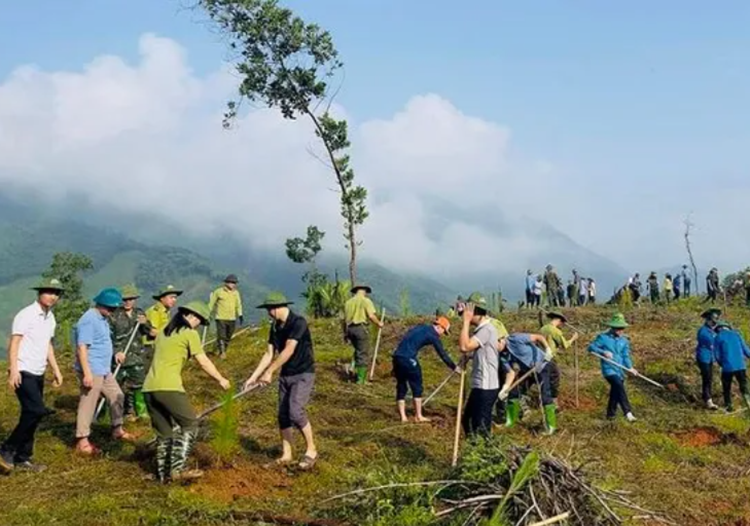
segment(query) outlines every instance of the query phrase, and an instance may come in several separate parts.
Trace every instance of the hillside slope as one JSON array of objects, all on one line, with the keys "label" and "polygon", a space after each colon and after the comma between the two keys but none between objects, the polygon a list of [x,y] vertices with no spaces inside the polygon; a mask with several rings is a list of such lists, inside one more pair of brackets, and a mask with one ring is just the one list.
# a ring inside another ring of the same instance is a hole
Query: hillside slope
[{"label": "hillside slope", "polygon": [[[16,473],[0,480],[0,523],[10,526],[34,524],[93,525],[289,525],[344,526],[463,524],[469,509],[454,521],[438,522],[428,504],[436,489],[403,488],[323,504],[324,499],[350,490],[397,483],[452,479],[457,475],[450,467],[458,383],[453,380],[425,410],[432,424],[399,424],[396,419],[388,354],[413,319],[389,323],[383,337],[383,353],[374,383],[362,388],[341,381],[339,365],[350,357],[350,350],[341,344],[337,325],[332,320],[312,323],[318,368],[310,416],[319,441],[321,459],[311,474],[268,465],[278,453],[278,435],[275,426],[276,386],[242,400],[230,414],[239,417],[237,434],[222,441],[215,431],[231,429],[232,419],[218,412],[191,461],[207,470],[206,478],[192,485],[161,486],[143,478],[152,468],[146,447],[108,443],[104,424],[97,427],[93,438],[106,449],[104,458],[82,459],[71,452],[78,389],[71,374],[62,390],[49,389],[47,403],[58,411],[41,427],[36,459],[51,465],[42,475]],[[561,356],[562,381],[560,433],[552,438],[540,436],[541,418],[533,405],[521,425],[510,432],[499,427],[494,432],[517,444],[530,445],[542,453],[585,465],[578,475],[605,489],[625,492],[630,500],[683,526],[742,525],[750,515],[748,470],[750,466],[750,422],[746,416],[706,412],[698,405],[699,378],[692,361],[693,337],[699,323],[699,307],[690,304],[659,311],[643,309],[627,313],[637,369],[668,386],[664,392],[632,379],[627,386],[639,421],[631,425],[620,419],[609,423],[603,418],[607,389],[596,362],[579,350],[581,367],[579,405],[575,403],[573,354]],[[228,360],[217,365],[236,383],[244,379],[264,351],[266,332],[262,330],[239,337]],[[187,388],[197,409],[208,407],[220,397],[219,388],[192,364],[186,375]],[[583,342],[589,342],[612,311],[602,308],[570,311],[571,321],[584,330]],[[429,349],[422,358],[427,393],[447,375],[445,367]],[[0,392],[0,434],[5,434],[15,421],[17,402],[6,389]],[[512,331],[530,331],[539,326],[533,313],[508,314],[503,320]],[[613,508],[628,525],[661,525],[641,511]],[[729,317],[735,325],[748,326],[746,310],[731,310]],[[143,443],[153,435],[144,424],[136,426]],[[457,356],[455,335],[446,341],[450,354]],[[462,445],[463,456],[472,451],[468,444]]]}]

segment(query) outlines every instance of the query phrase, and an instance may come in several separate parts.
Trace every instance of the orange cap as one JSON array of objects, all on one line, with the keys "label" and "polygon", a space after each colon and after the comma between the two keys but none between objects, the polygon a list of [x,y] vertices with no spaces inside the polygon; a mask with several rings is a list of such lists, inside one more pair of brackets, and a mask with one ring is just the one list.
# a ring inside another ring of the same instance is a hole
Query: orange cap
[{"label": "orange cap", "polygon": [[450,329],[450,324],[449,320],[445,317],[444,316],[440,316],[435,320],[434,324],[443,328],[446,334],[448,334]]}]

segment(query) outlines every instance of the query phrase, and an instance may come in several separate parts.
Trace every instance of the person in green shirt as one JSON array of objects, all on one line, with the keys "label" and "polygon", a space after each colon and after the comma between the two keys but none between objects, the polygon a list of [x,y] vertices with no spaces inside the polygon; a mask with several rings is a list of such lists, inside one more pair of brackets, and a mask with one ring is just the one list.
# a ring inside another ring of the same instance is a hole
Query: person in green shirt
[{"label": "person in green shirt", "polygon": [[178,308],[178,312],[156,337],[154,358],[144,383],[143,390],[152,424],[157,434],[156,445],[157,478],[161,482],[195,479],[204,475],[200,470],[185,470],[186,461],[197,435],[198,422],[183,385],[181,373],[187,360],[193,357],[205,372],[219,383],[224,390],[230,389],[230,382],[222,376],[204,352],[197,327],[208,323],[210,311],[204,302],[192,302]]},{"label": "person in green shirt", "polygon": [[381,329],[384,324],[377,318],[373,302],[367,295],[372,293],[371,286],[359,284],[351,288],[352,297],[346,302],[344,307],[345,323],[344,339],[353,345],[354,351],[354,363],[357,384],[366,384],[367,368],[369,362],[370,346],[370,338],[367,326],[370,321]]},{"label": "person in green shirt", "polygon": [[213,291],[210,297],[208,307],[216,321],[217,339],[217,346],[219,357],[224,359],[237,324],[238,319],[240,326],[244,323],[242,301],[240,293],[237,289],[238,283],[237,275],[231,274],[226,277],[222,286]]},{"label": "person in green shirt", "polygon": [[[556,311],[547,312],[548,323],[541,328],[540,332],[545,338],[550,349],[555,355],[559,351],[569,349],[578,338],[578,333],[575,333],[571,339],[567,340],[563,334],[562,329],[567,322],[567,318],[561,313]],[[551,396],[556,407],[558,406],[557,400],[559,395],[560,381],[560,371],[557,362],[553,359],[548,363],[547,368],[549,372]]]},{"label": "person in green shirt", "polygon": [[143,344],[146,349],[148,354],[147,358],[149,361],[153,353],[155,340],[159,332],[165,328],[170,320],[170,311],[177,304],[177,299],[183,292],[172,285],[168,285],[152,296],[156,303],[147,309],[145,313],[149,331],[143,338]]}]

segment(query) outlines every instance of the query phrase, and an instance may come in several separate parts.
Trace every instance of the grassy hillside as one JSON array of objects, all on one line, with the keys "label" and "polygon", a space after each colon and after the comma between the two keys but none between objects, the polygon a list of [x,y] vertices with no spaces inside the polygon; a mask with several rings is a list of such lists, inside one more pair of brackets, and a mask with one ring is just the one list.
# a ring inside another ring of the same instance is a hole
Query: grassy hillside
[{"label": "grassy hillside", "polygon": [[[222,441],[215,431],[232,429],[218,424],[225,415],[218,413],[192,460],[208,471],[204,479],[191,485],[160,486],[143,478],[151,469],[151,456],[144,444],[152,435],[147,427],[139,424],[140,446],[109,444],[104,426],[96,428],[95,441],[105,447],[105,457],[85,460],[71,453],[77,388],[70,373],[62,390],[49,389],[46,402],[58,410],[40,429],[36,460],[50,464],[50,470],[40,475],[16,473],[0,481],[0,523],[10,526],[35,524],[108,525],[254,525],[269,524],[328,525],[463,525],[471,510],[440,523],[430,504],[439,487],[411,487],[366,494],[328,503],[324,499],[347,491],[393,483],[455,479],[466,475],[466,465],[455,472],[450,466],[458,382],[454,380],[426,408],[431,424],[398,424],[394,404],[394,382],[390,376],[389,353],[412,321],[394,320],[386,328],[375,382],[362,388],[342,381],[338,366],[350,358],[350,350],[341,344],[338,327],[332,320],[312,323],[317,362],[317,381],[310,412],[322,457],[312,474],[267,465],[278,453],[278,436],[275,427],[276,386],[246,398],[234,408],[239,419],[237,434]],[[575,405],[573,353],[559,357],[563,376],[559,435],[541,437],[541,417],[534,405],[520,426],[509,432],[499,427],[494,431],[507,443],[530,445],[540,452],[583,467],[577,475],[604,489],[620,492],[645,509],[653,510],[680,526],[742,525],[749,516],[750,419],[744,414],[727,415],[703,411],[698,404],[699,377],[692,360],[694,334],[699,324],[699,306],[684,305],[658,311],[645,308],[628,313],[636,367],[669,387],[664,392],[633,379],[627,385],[638,423],[603,420],[607,389],[595,361],[579,349],[581,367],[579,405]],[[228,360],[217,366],[237,383],[245,378],[264,350],[266,334],[263,330],[239,337]],[[203,409],[219,399],[219,389],[192,365],[185,378],[194,406]],[[571,312],[571,321],[584,329],[583,344],[591,340],[611,311],[604,307]],[[429,349],[422,358],[427,392],[445,377],[447,370]],[[0,392],[0,434],[5,435],[16,420],[17,402],[6,389]],[[503,317],[512,331],[529,331],[538,327],[535,314],[522,312]],[[662,525],[644,512],[612,507],[627,525]],[[728,317],[736,324],[747,328],[747,310],[732,310]],[[462,458],[476,462],[476,450],[463,443]],[[456,357],[456,335],[447,340],[450,353]],[[499,466],[484,466],[484,477]]]}]

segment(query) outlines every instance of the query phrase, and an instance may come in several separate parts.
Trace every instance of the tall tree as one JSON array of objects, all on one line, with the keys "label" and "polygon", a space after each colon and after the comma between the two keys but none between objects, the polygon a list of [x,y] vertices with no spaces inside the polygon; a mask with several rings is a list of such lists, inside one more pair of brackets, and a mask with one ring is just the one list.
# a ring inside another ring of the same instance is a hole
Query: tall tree
[{"label": "tall tree", "polygon": [[83,279],[80,274],[93,268],[93,262],[88,256],[80,253],[62,252],[54,254],[49,268],[41,274],[46,279],[57,278],[61,282],[65,290],[63,295],[55,308],[55,316],[62,329],[61,333],[66,343],[70,335],[70,330],[76,322],[89,306],[89,301],[83,297]]},{"label": "tall tree", "polygon": [[317,110],[327,99],[327,82],[342,66],[330,34],[315,24],[307,23],[289,9],[280,7],[277,0],[199,0],[198,4],[204,8],[223,34],[228,37],[230,50],[236,57],[236,69],[241,78],[238,90],[239,100],[230,100],[223,124],[229,128],[243,100],[258,102],[280,110],[284,118],[293,120],[301,116],[308,118],[314,125],[316,135],[322,142],[326,152],[326,164],[333,170],[340,195],[341,214],[344,220],[344,236],[349,254],[349,271],[351,283],[356,283],[357,250],[361,243],[357,236],[357,227],[363,224],[368,215],[366,208],[367,189],[354,183],[354,174],[347,151],[349,146],[347,121],[335,119],[329,112],[330,100],[322,114]]}]

